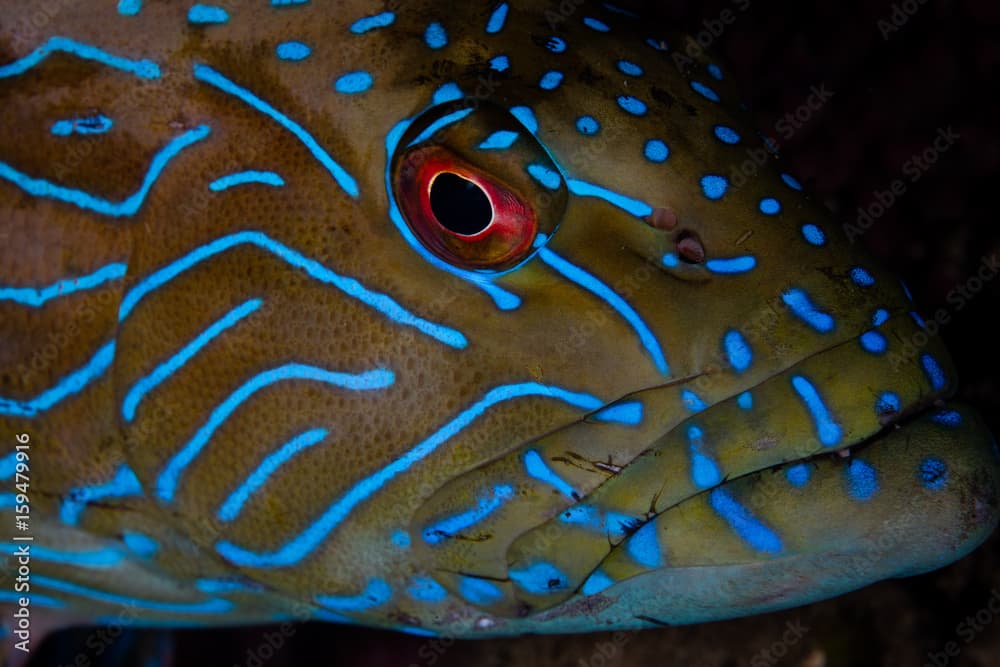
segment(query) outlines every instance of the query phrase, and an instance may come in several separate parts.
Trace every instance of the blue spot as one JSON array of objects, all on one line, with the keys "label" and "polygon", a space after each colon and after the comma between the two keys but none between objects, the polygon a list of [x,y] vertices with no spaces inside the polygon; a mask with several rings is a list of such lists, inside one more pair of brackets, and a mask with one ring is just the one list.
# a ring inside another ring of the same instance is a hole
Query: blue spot
[{"label": "blue spot", "polygon": [[350,28],[350,32],[357,34],[362,34],[371,30],[391,26],[394,22],[396,17],[393,12],[383,12],[379,14],[362,18],[353,23]]},{"label": "blue spot", "polygon": [[722,482],[722,476],[715,462],[700,450],[704,445],[702,430],[697,426],[693,425],[688,428],[689,451],[691,458],[691,476],[695,485],[701,488],[710,488]]},{"label": "blue spot", "polygon": [[9,399],[0,396],[0,415],[11,415],[21,417],[33,417],[51,408],[63,400],[78,393],[108,370],[114,358],[116,344],[112,341],[102,346],[94,356],[82,367],[61,378],[55,385],[39,394],[34,399],[24,400]]},{"label": "blue spot", "polygon": [[617,6],[610,3],[602,3],[603,7],[609,11],[618,14],[630,17],[631,18],[639,18],[639,15],[631,11]]},{"label": "blue spot", "polygon": [[414,599],[418,601],[431,604],[440,602],[446,599],[448,594],[446,590],[438,583],[434,580],[428,577],[415,577],[407,589],[408,594]]},{"label": "blue spot", "polygon": [[594,30],[601,32],[609,32],[610,28],[603,22],[597,19],[590,17],[586,17],[582,20],[584,24]]},{"label": "blue spot", "polygon": [[798,288],[793,288],[782,294],[782,300],[792,311],[798,317],[818,332],[825,333],[832,331],[835,325],[835,321],[833,317],[818,310],[804,291]]},{"label": "blue spot", "polygon": [[489,61],[491,69],[498,72],[503,72],[510,68],[509,57],[505,55],[497,55]]},{"label": "blue spot", "polygon": [[779,553],[784,549],[781,540],[777,534],[758,519],[735,499],[723,488],[717,488],[709,493],[709,503],[716,513],[725,520],[741,539],[757,551],[768,553]]},{"label": "blue spot", "polygon": [[707,66],[707,70],[710,75],[717,80],[722,80],[723,76],[721,69],[714,63]]},{"label": "blue spot", "polygon": [[102,114],[98,114],[93,116],[69,120],[60,120],[53,124],[50,131],[53,135],[60,136],[68,136],[71,134],[90,135],[106,133],[113,127],[113,121]]},{"label": "blue spot", "polygon": [[358,612],[380,606],[388,602],[392,596],[391,588],[384,580],[376,578],[369,581],[365,589],[360,595],[352,596],[317,595],[313,598],[321,605],[336,611]]},{"label": "blue spot", "polygon": [[737,372],[742,372],[749,368],[752,362],[752,351],[746,340],[740,332],[734,329],[730,329],[725,335],[723,341],[723,345],[730,364]]},{"label": "blue spot", "polygon": [[669,368],[661,347],[653,332],[629,303],[596,277],[564,259],[547,248],[540,248],[538,255],[540,259],[563,276],[601,299],[631,325],[658,370],[664,375],[669,375]]},{"label": "blue spot", "polygon": [[713,200],[721,199],[727,191],[729,183],[727,178],[723,176],[710,174],[702,177],[700,181],[702,191],[707,198]]},{"label": "blue spot", "polygon": [[301,61],[308,57],[311,53],[311,48],[304,43],[297,41],[288,41],[279,44],[276,48],[276,54],[280,59],[290,61]]},{"label": "blue spot", "polygon": [[344,74],[336,80],[334,87],[338,92],[346,94],[356,94],[364,92],[370,89],[373,84],[373,78],[371,74],[365,71],[355,71]]},{"label": "blue spot", "polygon": [[665,40],[652,38],[648,38],[646,41],[647,44],[653,48],[659,51],[666,51],[669,49],[669,45]]},{"label": "blue spot", "polygon": [[927,488],[936,491],[944,488],[948,480],[948,467],[942,460],[935,458],[926,458],[921,462],[919,471],[922,484]]},{"label": "blue spot", "polygon": [[708,260],[705,264],[706,268],[713,273],[726,274],[738,274],[747,272],[755,268],[756,264],[756,259],[752,256],[741,256],[733,258],[720,258]]},{"label": "blue spot", "polygon": [[826,241],[825,233],[817,226],[811,223],[805,223],[801,229],[802,233],[807,242],[815,246],[821,246],[825,245]]},{"label": "blue spot", "polygon": [[[65,603],[55,598],[32,591],[30,598],[30,603],[41,607],[54,608],[61,608],[65,607]],[[12,605],[19,605],[19,600],[24,597],[22,593],[11,590],[0,590],[0,603],[6,603]],[[10,635],[10,633],[5,626],[0,626],[0,640],[6,641]],[[122,623],[119,619],[117,622]]]},{"label": "blue spot", "polygon": [[87,505],[92,502],[101,500],[142,495],[142,487],[134,472],[126,465],[121,465],[112,479],[106,482],[90,486],[77,487],[70,490],[63,501],[60,510],[60,518],[67,526],[74,526],[78,525],[80,517]]},{"label": "blue spot", "polygon": [[766,215],[777,215],[781,210],[781,205],[777,199],[768,197],[760,200],[759,205],[759,210]]},{"label": "blue spot", "polygon": [[[17,458],[17,452],[11,452],[0,460],[0,480],[4,480],[12,477],[16,474]],[[21,456],[27,460],[27,455]]]},{"label": "blue spot", "polygon": [[678,256],[674,253],[668,253],[663,256],[661,260],[665,267],[673,268],[679,266],[680,262]]},{"label": "blue spot", "polygon": [[195,587],[202,592],[215,595],[229,593],[253,591],[260,589],[248,581],[232,578],[210,579],[204,578],[196,580]]},{"label": "blue spot", "polygon": [[567,47],[566,42],[562,38],[555,36],[550,36],[545,45],[547,49],[554,53],[563,53]]},{"label": "blue spot", "polygon": [[222,504],[217,514],[218,519],[223,522],[230,522],[237,518],[246,502],[258,491],[279,468],[299,453],[323,441],[328,434],[327,430],[321,428],[307,431],[295,437],[284,444],[278,450],[267,455],[259,465],[238,488],[236,488]]},{"label": "blue spot", "polygon": [[650,215],[653,211],[652,207],[644,202],[628,197],[608,189],[589,183],[575,179],[568,179],[567,184],[571,192],[576,195],[600,198],[617,207],[637,217],[641,218]]},{"label": "blue spot", "polygon": [[117,8],[119,14],[127,16],[132,16],[136,15],[140,12],[142,5],[142,0],[119,0]]},{"label": "blue spot", "polygon": [[187,18],[190,23],[197,24],[222,24],[227,23],[229,19],[229,15],[223,8],[215,6],[196,4],[190,8]]},{"label": "blue spot", "polygon": [[874,331],[868,331],[860,337],[860,343],[863,349],[872,354],[881,355],[887,350],[888,344],[887,339],[881,333]]},{"label": "blue spot", "polygon": [[562,179],[559,175],[543,165],[534,164],[530,164],[527,168],[528,173],[537,181],[545,187],[551,190],[558,190],[562,184]]},{"label": "blue spot", "polygon": [[412,140],[408,146],[419,144],[431,138],[442,129],[458,122],[465,118],[474,112],[475,108],[465,108],[448,114],[436,120],[425,128],[416,138]]},{"label": "blue spot", "polygon": [[867,501],[878,491],[879,486],[875,469],[869,464],[858,458],[852,458],[845,471],[850,495],[855,499],[861,501]]},{"label": "blue spot", "polygon": [[926,324],[922,317],[915,311],[910,312],[911,317],[918,326],[922,329],[927,329]]},{"label": "blue spot", "polygon": [[548,563],[536,563],[522,570],[509,570],[509,577],[523,589],[534,595],[542,595],[566,589],[568,585],[568,579],[558,568]]},{"label": "blue spot", "polygon": [[878,309],[873,316],[872,320],[873,326],[877,327],[880,326],[887,321],[890,317],[889,312],[885,309]]},{"label": "blue spot", "polygon": [[292,6],[308,4],[310,0],[271,0],[271,5],[277,7],[292,7]]},{"label": "blue spot", "polygon": [[552,70],[545,73],[538,83],[540,87],[545,90],[553,90],[559,86],[563,79],[563,73]]},{"label": "blue spot", "polygon": [[701,398],[691,390],[685,389],[680,394],[682,402],[689,411],[697,413],[706,410],[707,406]]},{"label": "blue spot", "polygon": [[157,541],[147,535],[140,533],[127,531],[123,533],[123,540],[128,549],[141,558],[151,558],[159,551],[159,545]]},{"label": "blue spot", "polygon": [[737,399],[737,403],[739,407],[745,410],[752,409],[753,405],[753,401],[752,394],[748,391],[739,395]]},{"label": "blue spot", "polygon": [[605,422],[614,422],[629,425],[637,425],[641,423],[643,418],[643,404],[638,401],[628,401],[616,404],[603,409],[593,415],[594,419]]},{"label": "blue spot", "polygon": [[519,137],[518,133],[512,131],[502,130],[493,133],[477,147],[481,150],[505,150],[511,147]]},{"label": "blue spot", "polygon": [[931,384],[932,388],[936,391],[943,390],[947,383],[947,380],[944,372],[936,360],[930,354],[923,354],[921,357],[921,364]]},{"label": "blue spot", "polygon": [[741,139],[740,135],[736,131],[729,127],[721,125],[716,125],[714,128],[714,133],[717,138],[724,143],[732,145],[739,143]]},{"label": "blue spot", "polygon": [[801,463],[792,466],[786,469],[786,477],[790,484],[797,488],[801,488],[807,484],[811,477],[811,467],[807,464]]},{"label": "blue spot", "polygon": [[634,115],[639,116],[645,115],[647,112],[647,107],[644,102],[635,97],[622,95],[618,97],[617,100],[620,107],[627,112]]},{"label": "blue spot", "polygon": [[399,529],[392,533],[391,540],[396,546],[404,549],[410,547],[411,543],[410,535],[404,530]]},{"label": "blue spot", "polygon": [[856,267],[850,270],[850,275],[854,283],[862,287],[868,287],[875,284],[875,280],[868,271],[860,267]]},{"label": "blue spot", "polygon": [[692,81],[690,84],[692,89],[707,99],[714,102],[719,102],[720,99],[716,92],[707,86],[697,81]]},{"label": "blue spot", "polygon": [[39,307],[53,299],[75,293],[90,290],[125,276],[127,271],[127,265],[120,263],[112,263],[100,268],[92,273],[84,276],[64,279],[42,288],[22,287],[0,287],[0,301],[10,301],[31,307]]},{"label": "blue spot", "polygon": [[663,557],[658,538],[656,523],[651,521],[646,523],[630,536],[624,546],[632,559],[639,565],[653,569],[663,566]]},{"label": "blue spot", "polygon": [[[233,604],[227,600],[217,599],[211,599],[194,603],[184,603],[166,602],[123,596],[40,575],[32,575],[32,581],[40,586],[71,595],[89,598],[104,603],[125,608],[139,608],[162,613],[175,614],[224,614],[232,610]],[[36,600],[33,594],[32,601]]]},{"label": "blue spot", "polygon": [[165,502],[171,502],[174,498],[182,474],[208,444],[215,433],[236,410],[260,390],[280,382],[309,380],[342,388],[351,391],[368,391],[382,389],[392,385],[396,379],[391,371],[380,369],[356,374],[335,372],[309,365],[289,363],[258,374],[248,380],[213,410],[207,420],[178,452],[171,457],[156,481],[156,496]]},{"label": "blue spot", "polygon": [[183,150],[208,136],[210,129],[206,126],[199,126],[173,139],[155,155],[144,178],[140,189],[122,202],[116,203],[95,196],[84,191],[63,187],[42,179],[35,179],[20,172],[0,161],[0,177],[10,181],[29,194],[53,199],[104,215],[115,217],[132,216],[139,210],[149,192],[167,164]]},{"label": "blue spot", "polygon": [[222,177],[213,182],[209,185],[209,189],[214,192],[221,192],[235,186],[254,183],[268,185],[274,187],[283,187],[285,183],[281,176],[275,172],[253,171],[243,171]]},{"label": "blue spot", "polygon": [[29,70],[55,52],[69,53],[83,59],[91,60],[145,79],[156,79],[161,76],[160,67],[150,60],[131,60],[115,56],[103,50],[65,37],[55,36],[26,56],[10,63],[0,66],[0,79],[19,75]]},{"label": "blue spot", "polygon": [[644,75],[643,69],[638,65],[630,61],[624,60],[619,60],[617,64],[619,70],[623,73],[630,76],[637,77]]},{"label": "blue spot", "polygon": [[486,28],[486,32],[489,34],[496,34],[502,30],[506,21],[509,9],[507,2],[501,2],[495,9],[491,15]]},{"label": "blue spot", "polygon": [[905,282],[901,281],[900,282],[901,286],[908,300],[912,302],[913,300],[912,295],[908,287]]},{"label": "blue spot", "polygon": [[535,450],[530,450],[524,454],[524,462],[526,470],[530,476],[540,481],[553,487],[569,498],[576,500],[578,497],[574,489],[568,483],[563,480],[553,471],[549,467],[539,453]]},{"label": "blue spot", "polygon": [[841,440],[842,432],[840,426],[835,422],[815,387],[806,379],[801,376],[794,376],[791,381],[794,388],[811,414],[816,427],[818,438],[823,445],[829,447],[836,445]]},{"label": "blue spot", "polygon": [[424,37],[425,42],[429,48],[436,50],[442,48],[448,44],[448,39],[447,34],[443,26],[438,22],[433,22],[427,26]]},{"label": "blue spot", "polygon": [[898,414],[901,407],[901,402],[899,396],[892,392],[884,392],[876,399],[875,411],[878,416],[882,416]]},{"label": "blue spot", "polygon": [[519,121],[533,134],[537,133],[539,125],[532,109],[526,106],[516,106],[509,109],[512,115]]},{"label": "blue spot", "polygon": [[598,121],[591,116],[582,116],[577,119],[576,126],[579,132],[587,136],[591,136],[597,133],[600,129],[600,125]]},{"label": "blue spot", "polygon": [[790,187],[795,190],[800,191],[802,190],[802,186],[798,180],[789,174],[783,172],[781,175],[782,180]]},{"label": "blue spot", "polygon": [[429,525],[422,530],[422,536],[425,542],[432,545],[437,545],[482,521],[514,496],[514,489],[509,485],[496,485],[489,494],[478,497],[476,506],[469,510],[446,518]]},{"label": "blue spot", "polygon": [[460,578],[459,591],[462,597],[473,604],[483,606],[487,606],[496,602],[503,597],[503,593],[497,586],[490,582],[480,578],[468,576],[463,576]]},{"label": "blue spot", "polygon": [[593,595],[601,592],[616,583],[602,569],[596,569],[591,574],[581,587],[581,593],[584,595]]},{"label": "blue spot", "polygon": [[359,195],[357,183],[315,140],[303,127],[248,90],[237,85],[207,65],[197,64],[193,67],[195,78],[234,96],[269,117],[290,132],[306,146],[314,157],[328,170],[343,190],[356,199]]},{"label": "blue spot", "polygon": [[954,428],[961,426],[962,422],[961,414],[953,410],[945,410],[937,413],[931,417],[932,421],[938,424]]},{"label": "blue spot", "polygon": [[662,163],[669,157],[669,149],[663,141],[658,139],[651,139],[645,144],[644,153],[646,158],[655,163]]},{"label": "blue spot", "polygon": [[[557,386],[534,383],[500,385],[492,389],[482,398],[464,410],[428,437],[377,471],[357,482],[299,534],[274,551],[261,553],[248,550],[226,541],[216,544],[217,552],[235,565],[250,567],[286,567],[299,562],[319,546],[322,541],[348,517],[353,509],[368,499],[388,483],[434,452],[438,447],[458,434],[494,405],[521,397],[530,396],[560,400],[587,411],[597,410],[604,403],[598,398],[588,394],[572,392]],[[532,468],[528,452],[525,457],[530,472]],[[562,481],[563,486],[572,494],[572,489]],[[544,464],[534,451],[538,463]]]}]

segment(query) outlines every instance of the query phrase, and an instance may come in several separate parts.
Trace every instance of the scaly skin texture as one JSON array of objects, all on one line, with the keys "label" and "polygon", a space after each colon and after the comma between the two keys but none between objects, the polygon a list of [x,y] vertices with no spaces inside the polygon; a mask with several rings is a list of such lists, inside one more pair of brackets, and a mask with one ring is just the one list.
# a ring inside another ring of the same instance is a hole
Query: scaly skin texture
[{"label": "scaly skin texture", "polygon": [[[0,230],[5,238],[0,291],[0,412],[5,493],[16,493],[16,434],[26,434],[34,605],[94,623],[130,611],[131,623],[215,624],[315,618],[466,636],[646,627],[743,615],[813,601],[882,579],[940,567],[979,545],[997,523],[998,453],[976,415],[963,407],[933,407],[955,389],[947,352],[924,336],[901,285],[842,240],[823,209],[799,191],[741,118],[732,83],[709,61],[672,59],[681,42],[595,4],[562,16],[540,3],[408,4],[374,26],[355,22],[387,11],[380,3],[347,2],[273,7],[228,6],[225,23],[194,23],[185,4],[152,4],[126,17],[110,3],[62,7],[35,29],[31,3],[10,3],[0,34]],[[535,214],[541,234],[519,260],[494,275],[444,263],[414,237],[406,169],[430,148],[502,185]],[[772,163],[747,182],[723,181],[750,152]],[[249,170],[270,173],[269,181],[210,188],[220,178]],[[59,120],[110,118],[106,132],[93,120],[66,136],[51,130]],[[291,39],[312,48],[299,62],[279,58],[275,49]],[[518,134],[507,149],[481,148],[500,129]],[[18,499],[7,495],[2,519],[12,525]]]}]

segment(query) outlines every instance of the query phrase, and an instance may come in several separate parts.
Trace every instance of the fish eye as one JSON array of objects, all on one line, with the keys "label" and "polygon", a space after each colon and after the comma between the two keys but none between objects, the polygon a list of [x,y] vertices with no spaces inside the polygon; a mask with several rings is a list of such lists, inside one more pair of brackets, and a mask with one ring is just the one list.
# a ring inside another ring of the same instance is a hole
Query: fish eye
[{"label": "fish eye", "polygon": [[507,110],[481,103],[469,107],[460,101],[435,107],[418,117],[402,137],[391,167],[392,193],[406,224],[425,249],[457,268],[482,272],[507,271],[531,257],[541,233],[551,236],[563,214],[567,198],[567,187],[557,167],[526,126]]}]

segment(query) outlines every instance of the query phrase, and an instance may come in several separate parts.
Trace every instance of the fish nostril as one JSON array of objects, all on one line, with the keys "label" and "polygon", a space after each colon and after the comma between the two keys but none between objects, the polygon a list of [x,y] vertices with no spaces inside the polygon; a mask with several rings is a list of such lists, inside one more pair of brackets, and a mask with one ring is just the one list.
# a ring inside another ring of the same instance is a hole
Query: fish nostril
[{"label": "fish nostril", "polygon": [[655,208],[652,213],[644,218],[644,221],[650,226],[656,229],[667,231],[671,231],[675,229],[679,223],[677,213],[672,208],[666,207]]},{"label": "fish nostril", "polygon": [[705,258],[705,251],[703,243],[695,232],[688,230],[681,230],[676,237],[677,252],[680,259],[688,263],[695,264],[700,264],[704,262]]}]

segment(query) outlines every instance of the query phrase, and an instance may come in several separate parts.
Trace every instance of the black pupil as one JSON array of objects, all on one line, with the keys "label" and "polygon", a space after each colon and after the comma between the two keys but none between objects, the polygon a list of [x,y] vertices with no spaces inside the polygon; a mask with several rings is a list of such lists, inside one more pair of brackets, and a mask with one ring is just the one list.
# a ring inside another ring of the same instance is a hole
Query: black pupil
[{"label": "black pupil", "polygon": [[440,224],[453,233],[461,235],[475,235],[488,227],[493,217],[492,206],[485,192],[476,184],[453,173],[442,173],[435,178],[431,187],[430,200],[432,210]]}]

